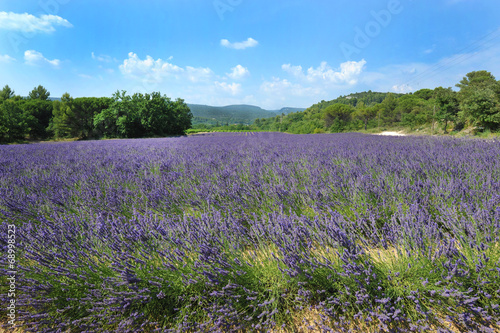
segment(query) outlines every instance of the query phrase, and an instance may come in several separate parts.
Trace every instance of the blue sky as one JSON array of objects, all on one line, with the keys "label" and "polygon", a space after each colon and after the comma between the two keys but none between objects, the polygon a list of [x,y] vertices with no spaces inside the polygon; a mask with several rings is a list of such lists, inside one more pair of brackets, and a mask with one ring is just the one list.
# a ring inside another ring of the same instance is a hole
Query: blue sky
[{"label": "blue sky", "polygon": [[331,100],[341,95],[368,90],[379,91],[407,92],[440,86],[453,86],[467,73],[474,70],[488,70],[500,80],[500,2],[496,0],[375,0],[371,1],[241,0],[120,0],[26,0],[20,1],[0,0],[0,86],[7,84],[24,97],[34,87],[42,83],[56,98],[68,91],[73,97],[90,96],[110,96],[118,89],[131,93],[159,91],[173,98],[181,97],[187,102],[213,105],[252,104],[271,110],[287,106],[307,107],[322,100]]}]

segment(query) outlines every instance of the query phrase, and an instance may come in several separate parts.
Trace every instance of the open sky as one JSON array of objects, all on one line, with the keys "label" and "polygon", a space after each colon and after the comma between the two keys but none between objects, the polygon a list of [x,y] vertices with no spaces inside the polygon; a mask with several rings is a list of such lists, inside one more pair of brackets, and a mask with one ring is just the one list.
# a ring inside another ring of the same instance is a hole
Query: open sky
[{"label": "open sky", "polygon": [[474,70],[488,70],[500,80],[500,1],[496,0],[266,0],[24,0],[20,1],[0,0],[0,86],[7,84],[22,96],[41,83],[56,98],[68,91],[73,97],[92,96],[110,96],[117,90],[125,90],[130,93],[159,91],[173,98],[183,98],[186,102],[212,105],[251,104],[270,109],[285,107],[307,107],[322,100],[330,100],[342,95],[369,90],[376,91],[411,92],[419,89],[454,86],[467,73]]}]

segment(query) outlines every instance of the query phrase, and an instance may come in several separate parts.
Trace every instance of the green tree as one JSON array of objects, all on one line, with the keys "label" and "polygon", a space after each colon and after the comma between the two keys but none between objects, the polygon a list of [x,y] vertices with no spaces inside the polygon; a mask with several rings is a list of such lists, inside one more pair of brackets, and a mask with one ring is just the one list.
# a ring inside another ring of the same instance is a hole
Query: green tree
[{"label": "green tree", "polygon": [[363,122],[364,126],[364,129],[367,130],[368,122],[376,117],[376,109],[373,107],[367,107],[364,102],[359,102],[357,105],[356,110],[353,114],[353,117]]},{"label": "green tree", "polygon": [[[191,128],[193,115],[192,115],[191,111],[183,99],[178,98],[175,102],[173,102],[174,125],[172,128],[172,132],[166,134],[175,135],[184,135],[187,129]],[[167,99],[166,95],[163,100]]]},{"label": "green tree", "polygon": [[28,124],[30,128],[29,134],[30,138],[35,139],[46,139],[52,135],[51,131],[49,128],[50,122],[53,115],[53,103],[45,100],[34,99],[32,100],[24,100],[21,102],[21,106],[29,122]]},{"label": "green tree", "polygon": [[415,127],[423,125],[430,122],[432,119],[432,114],[428,110],[430,109],[425,105],[418,105],[413,107],[411,111],[402,115],[402,123],[404,126],[408,126],[413,130]]},{"label": "green tree", "polygon": [[469,73],[456,85],[460,90],[461,93],[467,93],[470,89],[474,90],[478,89],[484,89],[489,88],[497,83],[496,79],[490,72],[483,70],[479,71],[474,71]]},{"label": "green tree", "polygon": [[484,89],[482,90],[476,90],[462,102],[462,108],[465,114],[469,115],[474,125],[485,129],[494,130],[500,128],[500,104],[497,95],[490,89]]},{"label": "green tree", "polygon": [[333,132],[340,132],[344,131],[348,124],[351,120],[351,115],[353,111],[353,106],[338,103],[330,106],[324,109],[323,114],[323,118],[326,128]]},{"label": "green tree", "polygon": [[452,122],[456,120],[459,109],[459,105],[457,93],[450,88],[439,87],[434,90],[436,102],[438,107],[438,110],[436,114],[436,118],[440,121],[445,123],[443,129],[447,133],[447,128],[448,122]]},{"label": "green tree", "polygon": [[401,120],[401,114],[395,111],[398,105],[397,100],[394,94],[390,93],[389,93],[382,102],[381,104],[380,115],[382,122],[386,124],[389,124],[397,122]]},{"label": "green tree", "polygon": [[417,126],[422,120],[422,116],[418,113],[423,111],[424,100],[420,98],[414,94],[408,94],[400,97],[397,101],[397,106],[394,111],[395,117],[393,121],[397,120],[401,121],[403,125],[410,126],[411,130],[412,129]]},{"label": "green tree", "polygon": [[92,97],[85,97],[81,98],[75,98],[72,102],[71,107],[72,107],[70,120],[71,132],[74,137],[85,138],[93,137],[96,133],[94,131],[94,119],[95,115],[100,113],[105,109],[109,108],[113,102],[113,99],[104,97],[100,98]]},{"label": "green tree", "polygon": [[10,99],[10,98],[14,97],[15,92],[7,85],[6,84],[0,92],[0,102],[4,100]]},{"label": "green tree", "polygon": [[135,94],[132,96],[127,95],[125,91],[115,92],[113,102],[109,108],[103,110],[94,116],[94,124],[97,130],[102,136],[111,137],[146,137],[175,135],[184,134],[186,130],[190,128],[192,124],[192,114],[188,106],[180,99],[174,101],[158,92],[154,92],[151,94]]},{"label": "green tree", "polygon": [[38,85],[40,86],[34,88],[29,94],[29,99],[33,99],[48,100],[50,96],[50,92],[48,92],[46,88],[41,85]]},{"label": "green tree", "polygon": [[28,122],[30,121],[23,112],[19,102],[9,99],[0,104],[0,141],[5,143],[12,142],[19,140],[24,140],[30,129],[29,130]]},{"label": "green tree", "polygon": [[413,95],[421,99],[426,100],[433,98],[434,92],[432,89],[421,89],[413,93]]},{"label": "green tree", "polygon": [[458,95],[461,109],[460,116],[462,120],[486,129],[497,129],[500,125],[499,117],[500,103],[500,84],[490,72],[482,70],[468,73],[457,86],[460,90]]},{"label": "green tree", "polygon": [[109,108],[103,110],[94,116],[94,125],[99,136],[110,137],[126,137],[129,135],[133,135],[133,133],[128,133],[132,123],[134,123],[133,118],[132,97],[126,94],[126,91],[116,91],[113,95],[113,101]]},{"label": "green tree", "polygon": [[72,136],[72,123],[73,115],[72,110],[73,98],[68,94],[70,93],[66,93],[61,97],[61,101],[53,101],[53,116],[50,128],[53,132],[56,137],[63,138]]}]

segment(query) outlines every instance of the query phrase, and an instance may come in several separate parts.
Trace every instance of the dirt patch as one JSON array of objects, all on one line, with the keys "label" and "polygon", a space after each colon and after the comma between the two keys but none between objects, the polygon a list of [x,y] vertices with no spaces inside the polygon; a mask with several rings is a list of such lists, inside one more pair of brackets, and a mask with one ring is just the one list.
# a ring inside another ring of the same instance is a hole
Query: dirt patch
[{"label": "dirt patch", "polygon": [[405,134],[401,131],[396,132],[392,131],[386,131],[382,132],[376,135],[389,136],[406,136],[406,134]]}]

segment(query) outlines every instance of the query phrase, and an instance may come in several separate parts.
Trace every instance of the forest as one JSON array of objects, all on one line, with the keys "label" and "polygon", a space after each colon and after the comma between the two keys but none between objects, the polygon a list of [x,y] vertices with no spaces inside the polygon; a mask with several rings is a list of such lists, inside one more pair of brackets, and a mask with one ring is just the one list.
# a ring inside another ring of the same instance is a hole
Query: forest
[{"label": "forest", "polygon": [[468,73],[457,85],[458,91],[448,88],[422,89],[410,94],[380,93],[371,91],[343,96],[331,101],[322,101],[310,107],[303,112],[298,112],[266,119],[256,119],[251,129],[258,130],[277,131],[300,134],[317,133],[333,133],[385,128],[404,127],[414,130],[420,127],[428,127],[435,126],[445,133],[455,132],[470,128],[471,133],[490,132],[498,131],[500,127],[500,83],[489,71],[475,71]]},{"label": "forest", "polygon": [[86,139],[159,137],[184,134],[191,126],[191,121],[193,117],[189,108],[182,99],[172,100],[159,92],[154,92],[150,94],[135,94],[131,96],[124,91],[117,91],[111,98],[105,97],[91,97],[73,98],[67,92],[58,100],[50,99],[50,92],[44,87],[40,85],[32,90],[26,98],[19,96],[7,85],[0,92],[0,143],[22,142],[26,140],[42,140],[71,138]]}]

